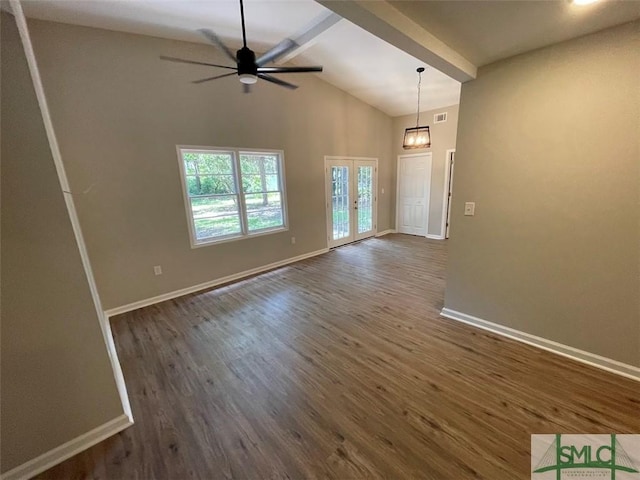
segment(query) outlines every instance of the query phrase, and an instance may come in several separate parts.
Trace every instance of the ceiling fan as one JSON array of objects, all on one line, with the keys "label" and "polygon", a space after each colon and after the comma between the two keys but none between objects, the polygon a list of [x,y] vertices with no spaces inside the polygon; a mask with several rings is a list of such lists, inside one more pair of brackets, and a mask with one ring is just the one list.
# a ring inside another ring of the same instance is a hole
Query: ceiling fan
[{"label": "ceiling fan", "polygon": [[198,84],[230,76],[237,75],[242,84],[245,93],[250,93],[250,85],[255,84],[258,78],[289,89],[297,89],[296,85],[282,80],[270,74],[289,73],[322,72],[323,66],[313,66],[289,67],[275,66],[269,67],[264,65],[275,61],[298,47],[298,43],[287,37],[257,59],[255,53],[247,47],[243,0],[239,0],[242,26],[243,47],[234,54],[220,39],[212,30],[202,28],[198,30],[207,40],[222,51],[229,59],[235,63],[236,67],[227,66],[166,56],[160,56],[161,59],[174,62],[210,66],[229,70],[233,70],[233,72],[200,79],[192,82]]}]

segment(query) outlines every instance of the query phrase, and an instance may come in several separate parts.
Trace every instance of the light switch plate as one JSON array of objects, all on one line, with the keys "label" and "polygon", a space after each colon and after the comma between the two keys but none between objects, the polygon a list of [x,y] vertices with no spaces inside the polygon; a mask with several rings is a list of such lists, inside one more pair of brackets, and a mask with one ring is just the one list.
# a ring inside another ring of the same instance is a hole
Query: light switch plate
[{"label": "light switch plate", "polygon": [[474,216],[475,212],[475,202],[465,202],[464,215],[467,216]]}]

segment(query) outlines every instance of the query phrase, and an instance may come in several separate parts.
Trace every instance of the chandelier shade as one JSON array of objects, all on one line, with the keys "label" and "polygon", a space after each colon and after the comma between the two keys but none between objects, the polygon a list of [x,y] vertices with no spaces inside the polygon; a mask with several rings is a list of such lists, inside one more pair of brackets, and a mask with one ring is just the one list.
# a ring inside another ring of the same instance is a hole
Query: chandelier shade
[{"label": "chandelier shade", "polygon": [[417,127],[409,128],[405,129],[403,145],[404,150],[405,149],[430,148],[431,142],[429,126],[419,126]]},{"label": "chandelier shade", "polygon": [[408,149],[431,148],[431,140],[429,126],[419,126],[420,104],[421,76],[425,69],[424,67],[420,67],[416,70],[419,76],[418,85],[418,96],[416,121],[416,125],[417,126],[405,129],[403,144],[403,149]]}]

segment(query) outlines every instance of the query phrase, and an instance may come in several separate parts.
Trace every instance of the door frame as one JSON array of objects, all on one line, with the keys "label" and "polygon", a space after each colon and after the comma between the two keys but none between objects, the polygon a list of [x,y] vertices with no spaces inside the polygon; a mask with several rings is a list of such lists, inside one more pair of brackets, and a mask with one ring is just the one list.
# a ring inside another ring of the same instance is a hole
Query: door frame
[{"label": "door frame", "polygon": [[373,184],[374,195],[373,202],[373,232],[371,236],[358,239],[356,230],[353,231],[354,239],[350,243],[373,237],[377,234],[377,223],[378,169],[379,163],[378,158],[372,157],[364,157],[344,156],[340,155],[336,156],[324,155],[324,164],[325,180],[324,184],[325,196],[325,213],[326,219],[325,221],[327,237],[327,248],[336,248],[329,245],[331,241],[331,233],[333,229],[332,218],[329,214],[331,201],[328,185],[328,162],[333,161],[352,161],[355,168],[355,162],[360,161],[364,161],[375,162]]},{"label": "door frame", "polygon": [[400,177],[401,179],[400,171],[401,163],[400,159],[405,158],[427,156],[429,157],[429,174],[428,178],[429,182],[429,194],[427,195],[426,208],[426,222],[425,237],[429,237],[428,228],[429,230],[430,208],[431,186],[433,163],[433,157],[432,152],[423,152],[425,153],[403,154],[397,156],[396,189],[396,194],[395,231],[399,233],[399,218],[400,204],[399,200],[400,190]]},{"label": "door frame", "polygon": [[449,238],[449,232],[451,211],[452,191],[455,163],[455,155],[456,149],[448,149],[446,152],[445,169],[444,173],[445,173],[443,196],[443,209],[441,231],[441,238],[445,239]]}]

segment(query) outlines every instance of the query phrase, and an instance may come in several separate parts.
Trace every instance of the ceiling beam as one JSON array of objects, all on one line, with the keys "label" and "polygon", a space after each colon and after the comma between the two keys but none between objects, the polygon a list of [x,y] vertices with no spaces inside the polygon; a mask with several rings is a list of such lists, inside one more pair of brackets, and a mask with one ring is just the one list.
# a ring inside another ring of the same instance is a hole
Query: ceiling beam
[{"label": "ceiling beam", "polygon": [[315,19],[311,24],[307,26],[300,32],[290,38],[297,44],[297,47],[293,50],[279,59],[276,63],[280,64],[288,62],[314,44],[319,36],[337,23],[342,20],[341,16],[331,11],[327,11]]},{"label": "ceiling beam", "polygon": [[435,36],[398,10],[389,1],[351,0],[315,0],[320,4],[392,45],[461,82],[465,82],[474,79],[477,73],[477,67]]}]

